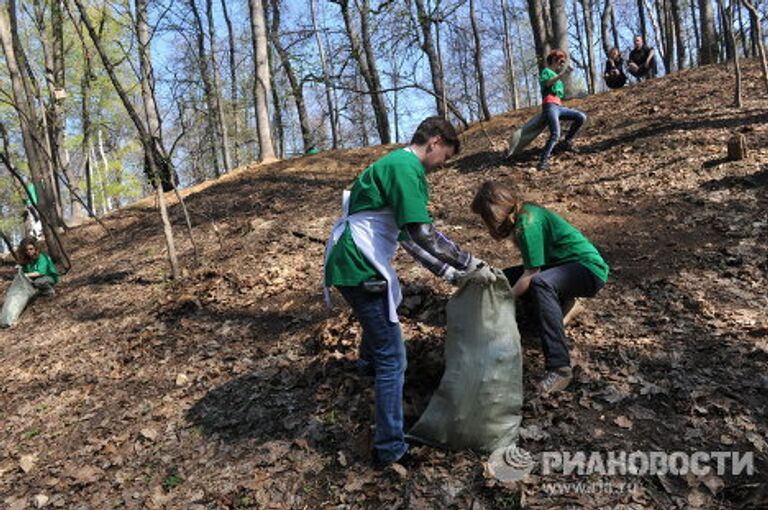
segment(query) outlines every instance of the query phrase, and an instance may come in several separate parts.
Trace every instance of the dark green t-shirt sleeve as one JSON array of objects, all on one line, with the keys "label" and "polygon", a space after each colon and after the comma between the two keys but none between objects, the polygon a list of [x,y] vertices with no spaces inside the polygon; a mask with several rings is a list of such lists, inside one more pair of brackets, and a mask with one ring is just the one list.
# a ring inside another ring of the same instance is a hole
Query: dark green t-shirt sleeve
[{"label": "dark green t-shirt sleeve", "polygon": [[40,255],[41,260],[40,269],[40,273],[51,278],[54,283],[58,283],[59,278],[59,274],[57,269],[55,265],[48,255],[42,252]]},{"label": "dark green t-shirt sleeve", "polygon": [[523,260],[523,264],[526,269],[531,269],[541,267],[545,265],[544,235],[542,221],[538,218],[534,217],[531,213],[524,213],[518,220],[518,224],[516,230],[516,236]]},{"label": "dark green t-shirt sleeve", "polygon": [[414,166],[403,166],[395,169],[391,174],[391,180],[388,192],[388,199],[397,224],[400,228],[409,223],[433,223],[428,211],[428,187],[423,170]]}]

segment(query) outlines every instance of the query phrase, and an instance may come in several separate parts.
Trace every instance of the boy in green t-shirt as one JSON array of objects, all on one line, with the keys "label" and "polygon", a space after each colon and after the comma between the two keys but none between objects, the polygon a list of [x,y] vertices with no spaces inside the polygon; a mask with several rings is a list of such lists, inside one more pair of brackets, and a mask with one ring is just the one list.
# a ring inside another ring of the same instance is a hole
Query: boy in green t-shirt
[{"label": "boy in green t-shirt", "polygon": [[530,299],[535,309],[537,326],[544,354],[547,373],[539,387],[542,394],[547,395],[564,389],[571,381],[572,373],[564,326],[564,304],[578,297],[592,297],[606,284],[609,268],[598,251],[581,232],[558,215],[538,205],[523,201],[515,191],[509,187],[489,181],[482,184],[472,203],[472,211],[481,216],[492,237],[498,240],[511,236],[522,255],[523,265],[505,269],[504,273],[512,286],[513,295]]},{"label": "boy in green t-shirt", "polygon": [[538,167],[539,171],[549,169],[548,161],[552,152],[560,137],[560,119],[573,121],[562,145],[563,150],[575,152],[573,144],[573,139],[586,120],[586,116],[583,112],[573,109],[566,108],[562,104],[565,92],[565,88],[562,79],[572,71],[567,62],[567,56],[565,52],[555,48],[546,57],[547,66],[541,72],[539,77],[542,99],[542,114],[547,121],[550,132],[550,136],[541,155]]},{"label": "boy in green t-shirt", "polygon": [[431,117],[420,123],[408,147],[393,151],[371,165],[358,176],[344,202],[344,213],[333,229],[327,245],[324,270],[326,286],[335,286],[351,307],[362,328],[358,368],[362,374],[375,376],[375,420],[374,461],[379,468],[403,460],[409,446],[404,440],[402,393],[407,360],[396,309],[402,297],[398,280],[390,261],[399,245],[435,274],[451,282],[470,281],[481,283],[496,279],[488,266],[458,247],[434,227],[427,207],[429,199],[426,171],[440,166],[459,151],[460,145],[456,132],[449,122],[439,117]]}]

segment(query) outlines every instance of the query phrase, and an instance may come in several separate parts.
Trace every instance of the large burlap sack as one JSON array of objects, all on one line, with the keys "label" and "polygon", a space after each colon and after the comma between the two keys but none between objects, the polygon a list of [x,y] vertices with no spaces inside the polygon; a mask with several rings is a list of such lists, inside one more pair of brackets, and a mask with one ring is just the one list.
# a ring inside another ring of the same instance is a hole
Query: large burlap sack
[{"label": "large burlap sack", "polygon": [[29,302],[39,291],[33,285],[30,279],[26,277],[19,267],[17,274],[6,292],[2,310],[0,313],[0,327],[9,327],[15,323]]},{"label": "large burlap sack", "polygon": [[520,339],[515,316],[515,303],[509,283],[501,271],[494,270],[498,277],[496,283],[486,286],[467,284],[459,288],[447,304],[447,337],[445,345],[446,368],[440,384],[423,414],[406,436],[423,443],[455,449],[471,449],[483,452],[489,452],[515,443],[518,438],[523,400],[522,359]]},{"label": "large burlap sack", "polygon": [[545,117],[540,113],[530,119],[522,126],[515,131],[508,140],[508,148],[505,157],[510,158],[520,153],[547,127],[547,122]]}]

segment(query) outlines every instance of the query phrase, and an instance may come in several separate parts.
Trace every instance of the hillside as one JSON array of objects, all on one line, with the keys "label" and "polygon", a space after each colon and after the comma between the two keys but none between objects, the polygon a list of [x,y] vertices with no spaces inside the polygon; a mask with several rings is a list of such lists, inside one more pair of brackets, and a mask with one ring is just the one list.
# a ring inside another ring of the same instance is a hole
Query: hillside
[{"label": "hillside", "polygon": [[[172,209],[185,277],[176,283],[168,281],[161,229],[150,199],[105,217],[114,239],[93,223],[76,228],[65,237],[74,265],[54,298],[35,303],[13,330],[0,332],[0,500],[7,509],[27,508],[41,494],[48,508],[87,509],[126,508],[467,508],[480,509],[517,508],[522,497],[527,508],[728,508],[765,508],[768,503],[768,296],[768,102],[754,61],[745,68],[745,108],[733,109],[731,68],[718,66],[700,68],[570,103],[590,115],[578,143],[582,153],[569,157],[555,156],[547,173],[532,170],[543,135],[519,161],[503,162],[495,147],[534,110],[511,112],[463,133],[464,151],[447,167],[429,175],[434,216],[438,225],[465,247],[500,268],[519,262],[512,243],[494,243],[467,209],[474,190],[485,179],[514,178],[538,202],[564,215],[600,247],[613,270],[608,284],[568,329],[578,370],[574,384],[554,401],[525,404],[522,446],[532,451],[754,451],[756,474],[703,479],[668,476],[625,477],[635,491],[548,494],[547,482],[606,482],[598,477],[535,476],[518,491],[484,477],[482,456],[419,448],[420,465],[403,474],[373,471],[369,460],[372,388],[352,370],[359,331],[344,307],[326,311],[320,286],[324,240],[339,210],[341,190],[365,167],[391,147],[335,151],[269,165],[253,165],[185,193],[201,258],[195,266],[179,208]],[[442,374],[443,305],[452,290],[400,253],[397,262],[408,299],[402,326],[409,354],[405,401],[407,425],[421,413]],[[542,372],[542,357],[537,346],[525,346],[526,399]],[[726,162],[726,140],[742,132],[752,152],[746,161]],[[5,270],[3,290],[12,276]]]}]

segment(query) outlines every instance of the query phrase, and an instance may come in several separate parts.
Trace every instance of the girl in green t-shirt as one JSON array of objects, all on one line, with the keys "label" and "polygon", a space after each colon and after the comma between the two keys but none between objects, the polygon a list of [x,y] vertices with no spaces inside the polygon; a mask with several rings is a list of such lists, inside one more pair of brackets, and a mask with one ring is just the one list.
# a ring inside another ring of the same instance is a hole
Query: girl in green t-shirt
[{"label": "girl in green t-shirt", "polygon": [[58,283],[59,279],[58,271],[54,263],[48,255],[40,251],[35,240],[29,237],[23,239],[20,243],[17,252],[24,273],[31,281],[34,287],[38,289],[42,295],[54,295],[53,286]]},{"label": "girl in green t-shirt", "polygon": [[604,286],[610,269],[598,251],[581,232],[558,215],[538,205],[525,201],[510,187],[489,181],[482,184],[472,201],[472,211],[481,216],[493,239],[500,240],[511,236],[522,255],[523,265],[506,268],[504,272],[512,286],[513,294],[531,303],[535,312],[534,320],[541,340],[547,373],[540,385],[540,391],[545,395],[564,389],[571,381],[572,375],[563,319],[578,297],[592,297]]},{"label": "girl in green t-shirt", "polygon": [[565,88],[562,79],[571,72],[571,68],[567,63],[567,56],[565,52],[559,49],[554,49],[546,57],[547,66],[541,72],[539,77],[542,99],[542,114],[546,120],[550,131],[550,136],[541,155],[538,166],[538,170],[545,170],[549,168],[548,160],[560,136],[560,119],[570,120],[572,123],[561,148],[566,151],[575,151],[572,140],[586,120],[586,115],[580,111],[562,106],[562,101],[565,94]]}]

